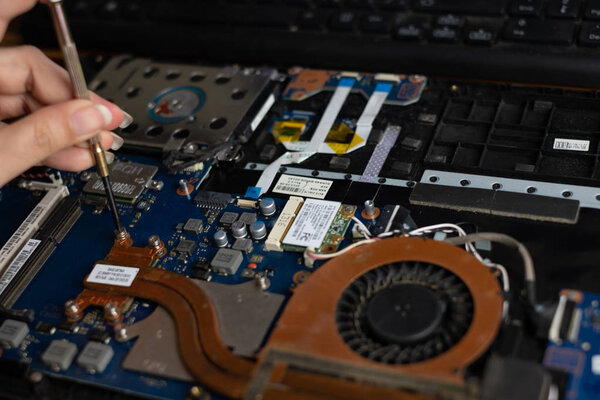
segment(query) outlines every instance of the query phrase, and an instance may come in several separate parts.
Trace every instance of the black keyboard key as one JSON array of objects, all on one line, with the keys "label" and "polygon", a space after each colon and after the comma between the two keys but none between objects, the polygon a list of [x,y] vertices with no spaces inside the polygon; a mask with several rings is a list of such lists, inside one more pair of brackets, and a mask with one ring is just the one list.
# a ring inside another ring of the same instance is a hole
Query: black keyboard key
[{"label": "black keyboard key", "polygon": [[331,20],[330,26],[334,30],[345,31],[349,31],[353,30],[355,25],[357,21],[357,14],[352,11],[342,11],[334,14]]},{"label": "black keyboard key", "polygon": [[455,43],[458,39],[459,33],[458,29],[453,28],[445,26],[432,29],[430,35],[430,39],[432,42],[449,43]]},{"label": "black keyboard key", "polygon": [[417,0],[415,4],[415,10],[425,12],[446,12],[470,15],[503,15],[506,6],[507,0]]},{"label": "black keyboard key", "polygon": [[527,19],[522,18],[520,19],[512,19],[507,22],[504,33],[504,38],[508,41],[526,42],[537,43],[550,44],[567,45],[571,43],[576,26],[574,22],[557,20],[549,20]]},{"label": "black keyboard key", "polygon": [[396,28],[394,35],[397,39],[401,40],[412,41],[421,40],[424,36],[424,31],[422,27],[412,24],[406,25],[401,25]]},{"label": "black keyboard key", "polygon": [[174,8],[170,2],[162,2],[156,8],[154,12],[154,19],[180,22],[209,23],[235,25],[252,25],[282,27],[286,27],[295,22],[297,15],[297,9],[290,7],[266,6],[255,6],[250,8],[239,5],[225,5],[202,3],[198,2],[182,4]]},{"label": "black keyboard key", "polygon": [[444,26],[448,26],[455,27],[459,28],[463,26],[465,20],[464,17],[459,16],[452,14],[442,14],[444,15],[440,15],[435,18],[435,22],[437,25]]},{"label": "black keyboard key", "polygon": [[326,25],[329,18],[330,12],[325,10],[307,10],[300,13],[297,22],[297,27],[304,29],[320,29]]},{"label": "black keyboard key", "polygon": [[587,19],[600,19],[600,0],[589,0],[585,10],[584,17]]},{"label": "black keyboard key", "polygon": [[513,0],[509,8],[509,12],[513,15],[528,16],[534,16],[539,14],[542,8],[542,0]]},{"label": "black keyboard key", "polygon": [[600,46],[600,22],[584,22],[582,24],[580,33],[579,40],[580,45],[584,46],[593,47]]},{"label": "black keyboard key", "polygon": [[346,0],[347,7],[348,6],[352,8],[365,9],[373,9],[374,7],[374,0]]},{"label": "black keyboard key", "polygon": [[391,10],[404,11],[408,10],[409,6],[409,0],[375,0],[375,4],[379,7],[384,10]]},{"label": "black keyboard key", "polygon": [[361,22],[361,29],[366,32],[371,33],[389,33],[391,26],[392,22],[390,17],[380,13],[370,13],[363,16]]},{"label": "black keyboard key", "polygon": [[550,0],[547,6],[547,12],[548,16],[562,18],[568,18],[573,19],[578,17],[581,4],[581,0]]},{"label": "black keyboard key", "polygon": [[497,30],[486,27],[471,27],[466,30],[465,35],[465,42],[469,44],[489,46],[493,44],[496,40],[498,34]]},{"label": "black keyboard key", "polygon": [[319,6],[328,7],[339,8],[344,6],[344,0],[320,0],[318,4]]}]

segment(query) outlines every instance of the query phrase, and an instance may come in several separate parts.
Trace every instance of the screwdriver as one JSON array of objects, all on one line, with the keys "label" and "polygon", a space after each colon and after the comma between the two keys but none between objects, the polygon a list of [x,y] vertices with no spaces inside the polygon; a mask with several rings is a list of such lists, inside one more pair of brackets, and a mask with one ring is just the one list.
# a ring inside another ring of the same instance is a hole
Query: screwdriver
[{"label": "screwdriver", "polygon": [[[90,96],[80,62],[76,46],[72,38],[62,5],[62,0],[43,0],[42,2],[49,6],[59,44],[61,48],[66,66],[73,86],[76,98],[90,100]],[[96,169],[102,180],[108,200],[109,207],[115,224],[117,237],[126,235],[126,231],[120,221],[109,176],[108,163],[98,135],[88,140],[89,147],[95,160]]]}]

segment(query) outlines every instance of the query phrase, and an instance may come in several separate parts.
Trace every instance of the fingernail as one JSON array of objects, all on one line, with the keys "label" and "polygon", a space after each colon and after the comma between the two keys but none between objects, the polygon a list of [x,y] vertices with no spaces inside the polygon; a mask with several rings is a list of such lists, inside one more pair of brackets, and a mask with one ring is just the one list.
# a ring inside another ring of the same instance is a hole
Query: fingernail
[{"label": "fingernail", "polygon": [[71,115],[70,120],[71,125],[74,132],[79,135],[85,135],[96,132],[109,125],[112,119],[112,116],[108,108],[99,104],[97,104],[92,107],[87,107],[80,110]]},{"label": "fingernail", "polygon": [[115,159],[115,155],[113,153],[109,152],[105,152],[106,163],[111,164]]},{"label": "fingernail", "polygon": [[111,134],[113,137],[113,142],[110,148],[115,151],[119,149],[123,146],[124,142],[124,139],[120,136],[116,134],[111,132]]},{"label": "fingernail", "polygon": [[124,118],[122,122],[119,126],[119,128],[124,129],[131,125],[132,124],[134,120],[132,116],[128,113],[124,111],[123,110]]}]

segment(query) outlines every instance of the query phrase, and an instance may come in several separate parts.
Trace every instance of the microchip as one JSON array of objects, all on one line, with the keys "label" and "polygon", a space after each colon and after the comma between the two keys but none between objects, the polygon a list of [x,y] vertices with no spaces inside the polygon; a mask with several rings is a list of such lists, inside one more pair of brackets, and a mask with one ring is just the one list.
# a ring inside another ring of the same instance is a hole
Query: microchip
[{"label": "microchip", "polygon": [[236,240],[232,246],[232,249],[241,251],[245,253],[249,253],[252,249],[253,247],[253,243],[251,239],[247,238],[238,238]]},{"label": "microchip", "polygon": [[[142,194],[158,170],[157,166],[146,165],[128,162],[117,161],[109,165],[109,169],[112,187],[116,200],[126,202],[133,202]],[[92,179],[87,182],[83,189],[84,193],[95,195],[105,196],[104,186],[102,180],[97,174]]]},{"label": "microchip", "polygon": [[107,344],[109,343],[111,338],[109,333],[101,330],[95,329],[90,332],[89,336],[89,340],[102,343]]},{"label": "microchip", "polygon": [[224,248],[220,248],[211,262],[211,265],[214,271],[220,274],[229,275],[235,274],[243,261],[243,256],[241,251]]},{"label": "microchip", "polygon": [[200,234],[203,228],[202,224],[202,220],[190,218],[191,219],[188,219],[183,228],[184,233],[194,234]]},{"label": "microchip", "polygon": [[225,211],[219,220],[219,223],[224,226],[229,226],[238,219],[239,214],[234,212],[230,212],[226,212]]},{"label": "microchip", "polygon": [[217,192],[207,191],[198,191],[196,195],[193,200],[196,205],[203,208],[221,209],[227,206],[232,200],[231,194]]},{"label": "microchip", "polygon": [[77,333],[80,329],[78,323],[73,321],[63,320],[57,326],[58,329],[62,331],[73,333]]},{"label": "microchip", "polygon": [[45,321],[41,321],[36,324],[35,330],[40,333],[45,334],[51,335],[55,333],[56,332],[56,328],[52,323]]},{"label": "microchip", "polygon": [[41,357],[42,361],[50,368],[55,371],[67,370],[71,364],[73,359],[77,353],[77,345],[68,341],[63,339],[61,340],[53,340],[48,348],[44,352]]},{"label": "microchip", "polygon": [[247,225],[251,225],[253,223],[257,221],[257,217],[256,213],[251,213],[245,212],[240,215],[239,220]]},{"label": "microchip", "polygon": [[114,352],[111,346],[106,344],[95,342],[88,342],[84,349],[79,355],[77,359],[77,364],[89,373],[100,373],[104,371],[112,358],[114,354]]},{"label": "microchip", "polygon": [[139,211],[148,211],[150,208],[151,204],[148,200],[144,199],[139,199],[137,203],[136,204],[136,209]]},{"label": "microchip", "polygon": [[29,326],[24,322],[10,319],[6,319],[0,327],[0,343],[3,347],[8,348],[13,348],[18,347],[25,338],[29,332]]},{"label": "microchip", "polygon": [[197,260],[199,261],[195,261],[191,266],[192,269],[197,270],[208,270],[210,269],[210,265],[207,261]]},{"label": "microchip", "polygon": [[194,269],[190,274],[190,278],[194,279],[203,280],[207,281],[210,277],[211,270],[210,269],[206,270],[198,269]]},{"label": "microchip", "polygon": [[182,255],[189,256],[191,255],[194,250],[196,246],[196,242],[189,240],[181,240],[178,244],[175,249],[175,253],[176,252]]}]

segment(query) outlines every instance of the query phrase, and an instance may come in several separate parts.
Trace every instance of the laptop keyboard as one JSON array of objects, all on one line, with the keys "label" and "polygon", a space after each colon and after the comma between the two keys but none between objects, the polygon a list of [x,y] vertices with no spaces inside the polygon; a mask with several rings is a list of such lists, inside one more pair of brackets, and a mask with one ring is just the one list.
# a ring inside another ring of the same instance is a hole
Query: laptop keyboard
[{"label": "laptop keyboard", "polygon": [[[208,61],[233,61],[287,66],[300,64],[315,67],[421,73],[431,75],[588,87],[600,85],[600,58],[596,47],[600,44],[600,0],[319,0],[177,0],[111,1],[73,0],[67,4],[75,35],[81,46],[102,50],[121,51]],[[40,29],[52,29],[44,9],[38,9],[26,22],[25,34],[32,31],[32,39],[39,38]]]}]

